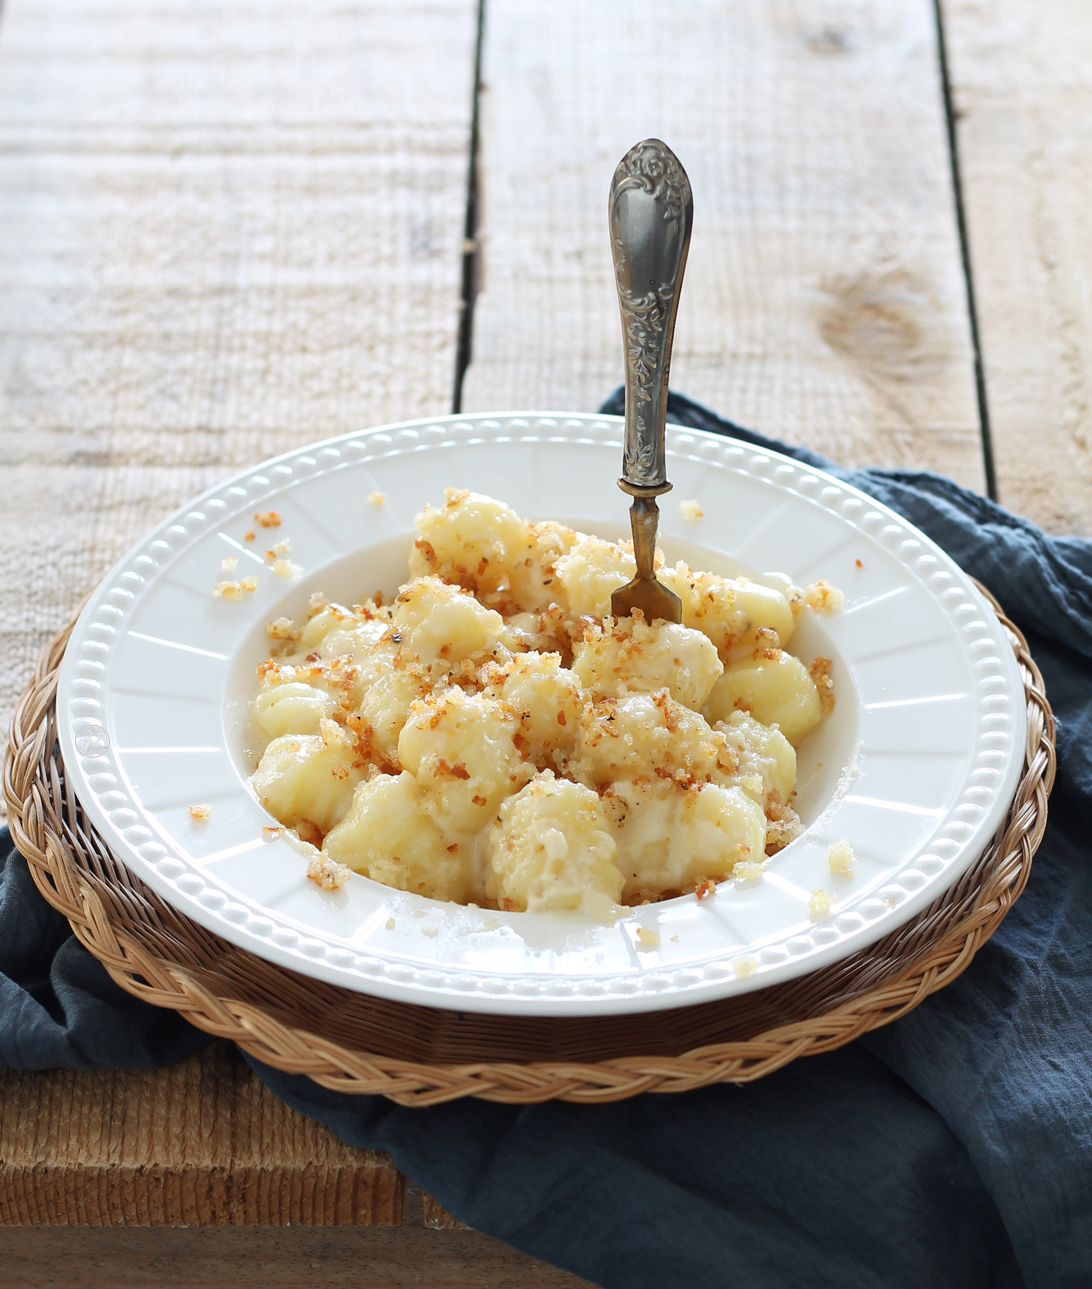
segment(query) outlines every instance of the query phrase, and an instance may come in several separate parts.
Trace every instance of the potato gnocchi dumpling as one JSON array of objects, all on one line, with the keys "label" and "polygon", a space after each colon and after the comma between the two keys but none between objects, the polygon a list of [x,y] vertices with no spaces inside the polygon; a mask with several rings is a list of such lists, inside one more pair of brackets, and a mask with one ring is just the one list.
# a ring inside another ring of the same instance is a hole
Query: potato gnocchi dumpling
[{"label": "potato gnocchi dumpling", "polygon": [[457,844],[448,845],[442,832],[424,810],[424,795],[414,776],[405,770],[397,776],[382,774],[358,784],[346,816],[326,836],[323,850],[331,860],[392,887],[449,900],[466,900],[469,889],[468,868]]},{"label": "potato gnocchi dumpling", "polygon": [[813,679],[799,658],[779,649],[770,649],[729,665],[714,684],[703,711],[711,722],[722,720],[736,710],[748,711],[757,721],[767,725],[776,725],[790,743],[798,744],[819,721],[821,713],[820,695]]},{"label": "potato gnocchi dumpling", "polygon": [[340,729],[333,721],[322,719],[321,733],[313,735],[282,735],[269,743],[252,781],[259,798],[281,823],[297,829],[305,840],[311,840],[316,829],[324,835],[343,818],[350,806],[354,789],[362,774],[364,766],[354,764]]},{"label": "potato gnocchi dumpling", "polygon": [[707,783],[685,788],[673,780],[639,779],[616,781],[608,791],[616,828],[619,868],[624,879],[623,898],[628,902],[641,902],[694,890],[707,880],[719,881],[730,877],[737,863],[763,859],[766,843],[766,821],[762,808],[738,787]]},{"label": "potato gnocchi dumpling", "polygon": [[338,705],[336,698],[321,688],[301,680],[294,680],[295,669],[290,667],[272,669],[263,679],[260,691],[254,703],[255,721],[264,734],[272,738],[289,734],[318,734],[321,720],[331,716]]},{"label": "potato gnocchi dumpling", "polygon": [[503,803],[488,837],[492,880],[487,883],[489,892],[502,908],[531,911],[581,911],[606,914],[621,900],[624,878],[616,861],[617,845],[598,794],[591,789],[545,772]]},{"label": "potato gnocchi dumpling", "polygon": [[714,645],[705,634],[680,624],[659,623],[650,625],[637,618],[610,620],[609,630],[594,624],[586,628],[583,639],[573,644],[573,671],[582,686],[597,697],[621,697],[632,688],[643,690],[666,688],[675,701],[699,711],[724,669]]},{"label": "potato gnocchi dumpling", "polygon": [[423,793],[423,809],[450,838],[471,838],[489,825],[503,799],[521,787],[533,773],[533,767],[526,766],[514,742],[519,715],[502,703],[481,694],[469,694],[455,685],[414,701],[398,741],[398,758],[402,768],[414,776]]},{"label": "potato gnocchi dumpling", "polygon": [[754,872],[801,831],[795,808],[796,748],[833,704],[829,659],[804,663],[785,650],[800,612],[832,612],[840,601],[833,587],[820,597],[794,588],[666,566],[657,551],[659,574],[683,600],[682,624],[609,616],[611,592],[634,576],[632,545],[581,534],[555,522],[531,523],[502,503],[468,491],[448,490],[444,504],[421,511],[406,583],[390,606],[371,599],[347,608],[313,595],[306,623],[277,619],[273,657],[262,663],[253,719],[268,741],[251,782],[271,814],[317,848],[313,871],[351,870],[393,887],[434,898],[514,911],[565,911],[610,918],[616,908],[712,888],[709,884]]}]

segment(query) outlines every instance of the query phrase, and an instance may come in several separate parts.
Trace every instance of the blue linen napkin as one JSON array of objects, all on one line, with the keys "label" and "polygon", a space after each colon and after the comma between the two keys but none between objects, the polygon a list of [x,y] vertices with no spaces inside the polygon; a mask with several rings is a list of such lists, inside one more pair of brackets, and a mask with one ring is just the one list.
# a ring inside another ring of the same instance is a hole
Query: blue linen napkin
[{"label": "blue linen napkin", "polygon": [[142,1002],[120,989],[99,961],[78,943],[66,918],[50,906],[35,888],[25,858],[12,848],[9,828],[0,828],[0,1068],[31,1069],[71,1068],[156,1069],[189,1055],[211,1040],[177,1014]]},{"label": "blue linen napkin", "polygon": [[[1092,844],[1092,540],[1053,537],[949,481],[924,473],[839,469],[815,454],[742,430],[687,399],[671,395],[669,420],[737,437],[828,470],[906,515],[991,589],[1028,638],[1058,720],[1059,767],[1047,831],[1024,896],[961,978],[898,1022],[830,1055],[803,1060],[751,1086],[718,1086],[679,1096],[648,1095],[612,1105],[508,1107],[471,1101],[411,1111],[379,1098],[348,1097],[250,1061],[274,1092],[354,1146],[389,1150],[400,1169],[463,1221],[610,1289],[800,1289],[1018,1289],[1076,1289],[1092,1282]],[[205,1040],[178,1017],[138,1003],[121,992],[34,891],[21,856],[10,854],[0,875],[0,1066],[149,1067],[186,1055]],[[618,393],[601,410],[622,411]]]}]

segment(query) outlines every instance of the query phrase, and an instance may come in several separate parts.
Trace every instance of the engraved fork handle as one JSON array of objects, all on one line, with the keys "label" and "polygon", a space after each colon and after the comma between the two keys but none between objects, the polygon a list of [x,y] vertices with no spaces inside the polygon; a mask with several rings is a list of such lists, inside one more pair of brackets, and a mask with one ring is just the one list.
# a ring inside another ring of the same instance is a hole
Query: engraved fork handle
[{"label": "engraved fork handle", "polygon": [[629,150],[616,169],[609,195],[609,220],[625,352],[625,445],[620,488],[635,498],[651,499],[672,488],[665,475],[665,423],[670,359],[679,295],[690,241],[693,212],[691,188],[685,172],[672,151],[658,139],[646,139]]}]

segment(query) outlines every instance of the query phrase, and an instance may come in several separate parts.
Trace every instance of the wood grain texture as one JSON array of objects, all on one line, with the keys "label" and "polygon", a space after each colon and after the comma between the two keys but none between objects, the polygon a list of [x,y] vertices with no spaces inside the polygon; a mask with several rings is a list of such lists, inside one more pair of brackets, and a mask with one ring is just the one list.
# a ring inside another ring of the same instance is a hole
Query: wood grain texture
[{"label": "wood grain texture", "polygon": [[0,20],[0,450],[5,492],[0,541],[19,574],[0,589],[0,707],[5,722],[41,644],[113,562],[151,524],[230,471],[310,440],[378,423],[449,410],[454,370],[477,9],[476,0],[233,0],[225,5],[206,0],[6,0]]},{"label": "wood grain texture", "polygon": [[403,1181],[387,1155],[348,1148],[319,1124],[296,1113],[269,1092],[232,1047],[216,1042],[184,1062],[157,1072],[0,1071],[0,1225],[144,1226],[306,1225],[397,1225],[403,1219]]},{"label": "wood grain texture", "polygon": [[273,1096],[229,1044],[214,1043],[183,1063],[156,1072],[0,1071],[0,1289],[52,1285],[168,1289],[227,1284],[258,1287],[348,1285],[371,1289],[429,1286],[435,1289],[579,1289],[585,1282],[459,1223],[430,1196],[404,1181],[387,1154],[353,1149]]},{"label": "wood grain texture", "polygon": [[0,1289],[37,1289],[55,1285],[71,1289],[197,1289],[226,1286],[235,1289],[444,1289],[591,1289],[588,1282],[518,1252],[499,1241],[477,1231],[434,1231],[422,1226],[394,1228],[318,1228],[251,1228],[124,1230],[0,1228]]},{"label": "wood grain texture", "polygon": [[951,184],[931,0],[823,0],[804,6],[785,0],[684,0],[645,7],[618,0],[490,0],[486,19],[481,159],[483,203],[481,292],[476,301],[472,363],[464,386],[464,409],[549,408],[592,410],[622,378],[621,340],[606,228],[606,197],[615,164],[631,144],[650,133],[666,139],[686,166],[694,189],[695,224],[676,336],[673,385],[751,427],[820,449],[845,463],[929,466],[981,489],[983,473],[966,302]]},{"label": "wood grain texture", "polygon": [[1092,8],[1080,0],[945,0],[946,32],[956,111],[961,170],[1000,500],[1053,532],[1092,535],[1092,239],[1088,216],[1092,192]]}]

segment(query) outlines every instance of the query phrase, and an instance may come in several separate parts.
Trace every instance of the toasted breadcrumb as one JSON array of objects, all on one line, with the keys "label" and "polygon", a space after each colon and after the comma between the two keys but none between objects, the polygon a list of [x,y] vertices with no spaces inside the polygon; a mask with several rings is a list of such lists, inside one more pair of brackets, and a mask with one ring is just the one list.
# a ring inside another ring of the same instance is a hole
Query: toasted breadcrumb
[{"label": "toasted breadcrumb", "polygon": [[820,579],[805,588],[803,595],[803,600],[806,605],[819,612],[830,613],[843,606],[845,598],[843,592],[824,579]]},{"label": "toasted breadcrumb", "polygon": [[313,592],[310,596],[308,602],[308,618],[314,617],[326,607],[328,600],[325,594],[321,592]]},{"label": "toasted breadcrumb", "polygon": [[660,938],[659,934],[646,927],[640,927],[637,932],[637,937],[638,945],[641,949],[650,950],[660,947]]},{"label": "toasted breadcrumb", "polygon": [[833,711],[835,705],[834,684],[831,673],[833,664],[831,659],[819,656],[815,658],[808,670],[811,677],[818,690],[822,713],[826,715]]},{"label": "toasted breadcrumb", "polygon": [[789,803],[782,803],[777,793],[771,793],[766,808],[767,825],[765,853],[772,856],[803,832],[803,825],[794,807]]},{"label": "toasted breadcrumb", "polygon": [[394,917],[389,917],[385,924],[385,929],[390,930],[395,930],[396,922]]},{"label": "toasted breadcrumb", "polygon": [[283,826],[264,826],[262,830],[262,837],[263,841],[270,842],[276,839],[286,831]]},{"label": "toasted breadcrumb", "polygon": [[215,586],[212,593],[214,597],[230,601],[240,601],[244,599],[247,593],[253,592],[257,586],[257,578],[249,577],[239,581],[222,581]]},{"label": "toasted breadcrumb", "polygon": [[226,573],[232,571],[236,566],[238,562],[238,556],[228,556],[223,559],[221,563],[221,571]]},{"label": "toasted breadcrumb", "polygon": [[824,920],[830,916],[833,899],[832,895],[820,889],[813,891],[808,903],[809,916],[816,921]]},{"label": "toasted breadcrumb", "polygon": [[302,573],[302,566],[292,561],[282,558],[277,558],[272,566],[272,570],[275,576],[290,579],[297,579]]},{"label": "toasted breadcrumb", "polygon": [[351,877],[351,869],[334,861],[322,853],[318,853],[309,860],[307,871],[307,877],[325,890],[334,890],[339,888]]},{"label": "toasted breadcrumb", "polygon": [[757,880],[761,877],[764,867],[761,862],[743,861],[736,864],[732,871],[732,877],[744,882],[752,882]]},{"label": "toasted breadcrumb", "polygon": [[297,822],[294,831],[301,841],[313,846],[318,850],[322,847],[324,840],[324,835],[322,831],[312,820],[302,819]]},{"label": "toasted breadcrumb", "polygon": [[711,879],[706,879],[696,888],[695,893],[696,897],[700,901],[714,894],[716,890],[716,883]]},{"label": "toasted breadcrumb", "polygon": [[386,498],[384,493],[378,490],[370,493],[368,497],[369,503],[376,507],[380,507],[385,504]]},{"label": "toasted breadcrumb", "polygon": [[253,530],[248,530],[244,535],[244,541],[250,542],[255,540],[255,534]]},{"label": "toasted breadcrumb", "polygon": [[267,512],[259,512],[254,515],[255,522],[264,528],[277,527],[281,525],[281,517],[279,513],[273,509]]},{"label": "toasted breadcrumb", "polygon": [[766,855],[771,856],[777,853],[803,832],[803,825],[794,811],[789,817],[782,819],[772,819],[768,820],[766,831]]},{"label": "toasted breadcrumb", "polygon": [[831,873],[848,878],[853,876],[854,870],[854,853],[848,839],[841,839],[830,843],[828,850],[828,862]]},{"label": "toasted breadcrumb", "polygon": [[274,545],[273,550],[277,556],[285,557],[291,553],[292,549],[291,541],[286,538]]},{"label": "toasted breadcrumb", "polygon": [[703,513],[697,500],[690,499],[688,500],[681,500],[679,504],[682,516],[685,520],[692,521],[697,521],[703,518]]},{"label": "toasted breadcrumb", "polygon": [[269,622],[265,629],[267,635],[270,639],[290,641],[298,639],[300,635],[300,630],[292,619],[283,616]]},{"label": "toasted breadcrumb", "polygon": [[864,565],[862,560],[858,557],[855,561],[855,565],[858,570],[863,569]]},{"label": "toasted breadcrumb", "polygon": [[211,806],[205,802],[191,806],[189,810],[190,815],[193,820],[202,822],[208,819],[211,813]]},{"label": "toasted breadcrumb", "polygon": [[758,968],[758,963],[754,958],[748,957],[738,959],[734,964],[735,976],[743,978],[754,975]]}]

